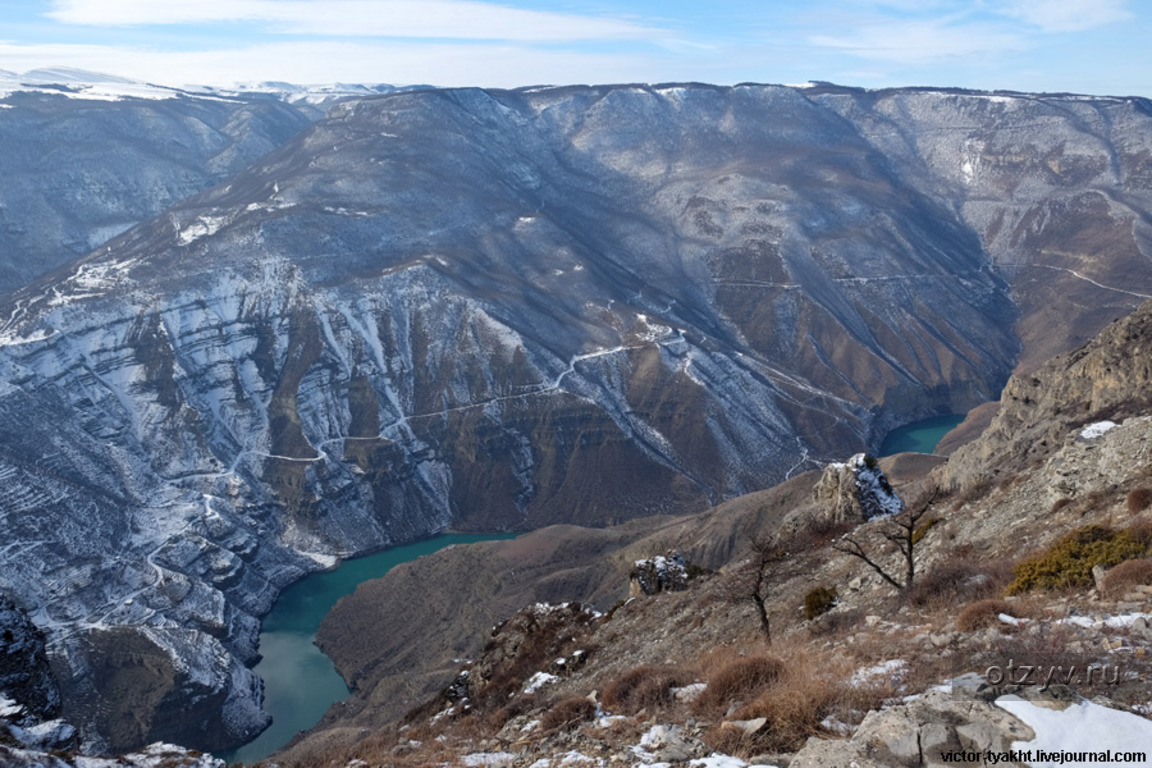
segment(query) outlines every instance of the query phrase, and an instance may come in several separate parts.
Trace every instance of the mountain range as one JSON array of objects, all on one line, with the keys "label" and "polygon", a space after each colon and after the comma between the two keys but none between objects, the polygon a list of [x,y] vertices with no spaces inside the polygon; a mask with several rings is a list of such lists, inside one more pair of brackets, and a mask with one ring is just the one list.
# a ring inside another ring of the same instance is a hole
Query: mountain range
[{"label": "mountain range", "polygon": [[0,133],[17,151],[1,163],[2,265],[11,291],[0,308],[0,470],[6,482],[0,581],[48,638],[68,717],[93,744],[127,750],[159,738],[210,749],[243,742],[265,723],[253,674],[258,620],[287,583],[338,560],[446,530],[526,530],[560,522],[599,526],[645,515],[693,512],[875,446],[894,425],[995,400],[1006,380],[1081,342],[1152,294],[1152,104],[1142,99],[912,89],[676,84],[486,90],[425,89],[343,100],[327,109],[264,94],[180,94],[170,99],[97,101],[21,90],[0,100]]}]

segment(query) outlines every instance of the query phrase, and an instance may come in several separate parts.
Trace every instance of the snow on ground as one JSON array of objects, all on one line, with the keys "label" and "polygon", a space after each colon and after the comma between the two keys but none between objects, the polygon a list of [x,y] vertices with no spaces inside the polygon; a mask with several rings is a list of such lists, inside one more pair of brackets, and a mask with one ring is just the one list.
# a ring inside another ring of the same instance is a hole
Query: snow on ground
[{"label": "snow on ground", "polygon": [[1120,628],[1131,627],[1137,620],[1142,619],[1152,621],[1152,613],[1133,612],[1111,616],[1096,617],[1080,616],[1071,616],[1056,620],[1055,624],[1070,624],[1085,628]]},{"label": "snow on ground", "polygon": [[[1099,762],[1086,755],[1078,763],[1076,753],[1098,753],[1110,750],[1114,758],[1120,752],[1148,752],[1152,743],[1152,722],[1133,714],[1101,706],[1088,701],[1072,704],[1061,710],[1047,708],[1013,695],[999,697],[995,703],[1027,724],[1036,734],[1035,740],[1012,743],[1011,749],[1051,752],[1056,753],[1051,760],[1035,760],[1028,763],[1036,768],[1045,768],[1062,764],[1095,764]],[[1111,765],[1137,765],[1137,762],[1112,762]]]},{"label": "snow on ground", "polygon": [[0,717],[13,717],[20,714],[23,710],[22,706],[18,704],[13,700],[0,695]]},{"label": "snow on ground", "polygon": [[882,662],[872,666],[859,669],[853,674],[850,684],[856,686],[877,681],[881,678],[888,677],[894,686],[902,680],[908,669],[908,662],[902,659],[895,659]]},{"label": "snow on ground", "polygon": [[673,687],[670,691],[675,700],[690,703],[695,701],[703,692],[707,688],[707,683],[694,683],[681,687]]},{"label": "snow on ground", "polygon": [[559,677],[542,671],[536,673],[527,681],[523,692],[526,694],[533,694],[545,686],[559,681]]},{"label": "snow on ground", "polygon": [[694,759],[689,762],[689,768],[745,768],[748,764],[744,761],[738,758],[718,753],[713,753],[710,757]]},{"label": "snow on ground", "polygon": [[494,753],[473,753],[461,756],[459,759],[460,764],[469,768],[505,768],[512,765],[516,756],[506,752],[496,752]]},{"label": "snow on ground", "polygon": [[1094,439],[1101,436],[1110,430],[1120,425],[1110,420],[1103,420],[1105,421],[1096,422],[1085,427],[1080,433],[1080,437],[1087,440]]}]

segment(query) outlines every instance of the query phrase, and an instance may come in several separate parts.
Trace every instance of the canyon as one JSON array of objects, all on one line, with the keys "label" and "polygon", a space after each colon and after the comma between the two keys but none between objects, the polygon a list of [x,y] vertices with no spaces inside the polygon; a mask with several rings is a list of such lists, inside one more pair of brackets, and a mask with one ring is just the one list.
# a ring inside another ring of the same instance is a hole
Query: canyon
[{"label": "canyon", "polygon": [[[4,177],[5,256],[13,265],[0,317],[0,473],[9,489],[0,505],[0,582],[48,639],[67,717],[94,748],[128,750],[161,738],[206,750],[238,745],[265,726],[254,664],[259,621],[285,585],[345,558],[453,531],[522,531],[560,523],[600,527],[639,517],[697,512],[878,445],[894,425],[995,400],[1008,378],[1084,341],[1152,294],[1152,105],[1142,99],[911,89],[868,91],[818,84],[807,87],[675,85],[484,89],[430,89],[339,101],[322,118],[279,100],[160,103],[168,125],[222,124],[178,170],[162,147],[122,162],[159,179],[150,209],[107,192],[112,207],[79,205],[67,233],[57,219],[15,206],[39,169]],[[110,136],[147,122],[158,107],[131,99],[106,103],[15,93],[2,100],[0,130],[23,131],[45,115],[117,114]],[[59,184],[82,191],[111,188],[65,173]]]}]

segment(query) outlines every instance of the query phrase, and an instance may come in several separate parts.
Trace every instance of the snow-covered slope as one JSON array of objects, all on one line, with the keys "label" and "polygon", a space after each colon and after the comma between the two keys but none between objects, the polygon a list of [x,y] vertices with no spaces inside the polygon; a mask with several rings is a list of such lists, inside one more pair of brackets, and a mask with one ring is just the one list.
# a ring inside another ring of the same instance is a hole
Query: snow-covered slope
[{"label": "snow-covered slope", "polygon": [[55,69],[16,74],[0,72],[0,262],[0,292],[8,292],[79,257],[187,197],[225,180],[321,117],[333,93],[312,94],[308,89],[268,92],[197,93],[92,73]]}]

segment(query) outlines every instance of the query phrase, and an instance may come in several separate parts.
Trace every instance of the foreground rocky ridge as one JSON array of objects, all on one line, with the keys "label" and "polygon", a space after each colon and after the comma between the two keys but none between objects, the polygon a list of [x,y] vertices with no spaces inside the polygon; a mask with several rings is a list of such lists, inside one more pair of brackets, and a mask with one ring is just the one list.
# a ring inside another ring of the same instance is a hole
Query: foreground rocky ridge
[{"label": "foreground rocky ridge", "polygon": [[[830,526],[838,507],[815,471],[696,517],[660,520],[648,539],[627,538],[628,528],[588,533],[616,547],[589,546],[585,558],[543,547],[545,541],[577,542],[576,533],[550,528],[490,547],[482,557],[462,547],[407,566],[419,579],[399,570],[343,600],[324,625],[327,647],[354,688],[353,698],[313,732],[271,761],[282,766],[405,765],[600,766],[645,764],[823,766],[945,765],[948,751],[1051,748],[1050,737],[1027,724],[1048,722],[1010,695],[1071,716],[1104,718],[1093,743],[1101,749],[1147,744],[1152,708],[1152,666],[1137,652],[1152,639],[1152,565],[1143,580],[1114,588],[1106,571],[1092,586],[992,600],[1008,585],[1012,563],[1040,552],[1070,531],[1092,524],[1127,530],[1142,541],[1147,566],[1152,525],[1152,406],[1143,350],[1151,336],[1152,301],[1105,330],[1094,342],[1029,374],[1029,386],[1043,395],[1024,405],[1012,404],[1009,384],[997,429],[948,460],[903,455],[879,462],[904,499],[937,487],[936,500],[916,555],[919,580],[901,595],[866,565],[834,547],[847,530],[892,574],[900,559],[883,548],[889,517]],[[518,573],[497,549],[514,546],[528,566],[521,588],[526,597],[594,601],[603,609],[627,593],[626,568],[635,551],[662,552],[666,546],[680,546],[690,560],[721,571],[694,579],[687,590],[621,602],[598,622],[551,626],[559,608],[531,607],[494,629],[483,650],[484,629],[453,628],[454,652],[474,650],[466,675],[441,660],[440,686],[455,683],[401,720],[374,691],[391,691],[376,659],[351,653],[339,634],[344,620],[387,623],[399,614],[421,621],[431,584],[460,569],[470,583],[495,584],[494,590],[447,590],[448,612],[454,603],[500,604]],[[1125,669],[1127,685],[1086,687],[995,686],[971,677],[961,680],[962,695],[931,687],[1009,657]],[[746,594],[747,544],[768,533],[783,547],[769,571],[773,643],[765,645]],[[731,692],[711,703],[703,692],[724,690],[722,669],[761,656],[782,659],[788,673],[758,694]],[[1043,461],[1021,452],[1009,425],[1049,438]],[[817,587],[835,589],[831,610],[805,616],[806,596]],[[956,465],[982,480],[939,492]],[[580,573],[603,574],[603,581],[582,580]],[[707,757],[718,750],[738,758]]]},{"label": "foreground rocky ridge", "polygon": [[[940,410],[963,410],[995,395],[1019,358],[1052,338],[1036,314],[1058,306],[1071,339],[1152,289],[1142,265],[1147,238],[1149,128],[1145,101],[951,92],[686,86],[424,91],[350,103],[225,184],[183,203],[11,298],[0,346],[0,474],[12,489],[3,511],[11,540],[0,573],[50,639],[74,720],[88,737],[127,749],[159,737],[212,747],[243,740],[264,724],[252,663],[258,621],[283,585],[340,557],[409,541],[443,529],[527,529],[564,521],[600,525],[639,515],[684,513],[770,484],[876,443],[890,426]],[[108,695],[140,666],[148,670],[146,702]],[[1071,230],[1082,233],[1057,255],[1048,247]],[[161,732],[172,711],[182,711],[179,735]]]}]

